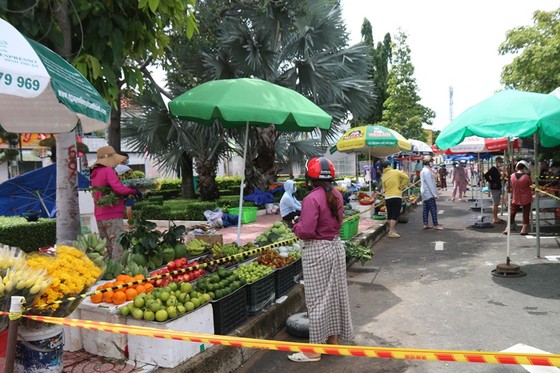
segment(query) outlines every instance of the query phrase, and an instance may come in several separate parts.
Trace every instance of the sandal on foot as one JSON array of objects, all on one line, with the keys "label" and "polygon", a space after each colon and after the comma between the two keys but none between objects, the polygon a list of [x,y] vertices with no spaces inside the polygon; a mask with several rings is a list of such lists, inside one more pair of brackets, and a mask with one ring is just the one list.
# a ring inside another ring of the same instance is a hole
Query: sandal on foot
[{"label": "sandal on foot", "polygon": [[320,361],[321,358],[320,357],[314,358],[309,357],[305,355],[305,354],[301,352],[298,352],[290,355],[288,355],[288,359],[295,362],[315,362]]},{"label": "sandal on foot", "polygon": [[493,224],[502,224],[506,223],[506,221],[502,219],[497,219],[499,220],[493,221]]},{"label": "sandal on foot", "polygon": [[438,230],[443,230],[444,228],[440,225],[436,225],[438,226],[434,226],[433,229]]},{"label": "sandal on foot", "polygon": [[427,225],[425,225],[424,224],[423,229],[431,229],[431,227]]}]

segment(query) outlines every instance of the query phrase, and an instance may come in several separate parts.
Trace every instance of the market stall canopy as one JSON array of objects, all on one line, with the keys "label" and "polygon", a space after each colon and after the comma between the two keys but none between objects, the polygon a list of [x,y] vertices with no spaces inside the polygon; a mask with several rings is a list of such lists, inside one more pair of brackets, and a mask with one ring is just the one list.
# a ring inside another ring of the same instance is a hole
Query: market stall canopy
[{"label": "market stall canopy", "polygon": [[543,147],[552,147],[560,145],[560,99],[553,95],[513,90],[505,90],[499,92],[464,111],[447,126],[441,132],[436,141],[438,148],[445,150],[462,142],[466,137],[475,135],[486,138],[516,137],[520,138],[529,137],[537,133]]},{"label": "market stall canopy", "polygon": [[[5,216],[20,216],[28,211],[40,211],[40,216],[47,218],[53,218],[56,214],[56,163],[36,170],[28,172],[0,184],[0,215]],[[82,174],[78,172],[78,188],[85,188],[89,187],[89,180]]]},{"label": "market stall canopy", "polygon": [[380,158],[397,153],[410,151],[412,148],[412,144],[396,131],[382,126],[374,125],[368,125],[350,128],[338,141],[336,145],[336,149],[341,152],[353,152],[366,154]]},{"label": "market stall canopy", "polygon": [[83,132],[87,133],[106,128],[109,122],[111,109],[92,85],[86,80],[82,74],[57,54],[40,44],[23,36],[17,29],[4,20],[0,19],[0,123],[6,131],[17,133],[64,133],[72,131],[80,120]]},{"label": "market stall canopy", "polygon": [[413,139],[412,139],[407,140],[411,143],[412,147],[411,151],[409,153],[419,154],[424,155],[431,155],[435,154],[431,146],[422,141]]},{"label": "market stall canopy", "polygon": [[[507,150],[508,142],[508,138],[506,137],[496,139],[488,138],[484,138],[476,136],[468,136],[461,143],[445,150],[445,154],[453,154],[476,153],[483,153],[502,152]],[[512,148],[519,148],[520,139],[515,139],[511,141]]]}]

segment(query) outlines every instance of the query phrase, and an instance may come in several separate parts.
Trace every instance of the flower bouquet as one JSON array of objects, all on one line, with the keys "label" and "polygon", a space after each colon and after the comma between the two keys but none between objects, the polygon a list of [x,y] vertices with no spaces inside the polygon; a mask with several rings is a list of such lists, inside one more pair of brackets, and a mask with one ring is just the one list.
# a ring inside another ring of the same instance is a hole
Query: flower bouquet
[{"label": "flower bouquet", "polygon": [[[28,255],[27,265],[36,270],[45,269],[51,279],[49,286],[35,300],[32,304],[32,308],[26,313],[30,314],[59,317],[66,317],[74,311],[84,298],[81,295],[85,294],[94,283],[99,279],[103,272],[103,269],[98,267],[87,257],[85,253],[76,248],[68,246],[58,246],[54,255],[43,253],[35,253]],[[77,297],[73,300],[67,299]]]},{"label": "flower bouquet", "polygon": [[[10,308],[12,296],[20,296],[24,297],[26,304],[32,304],[45,289],[49,286],[50,280],[46,270],[32,268],[26,264],[26,254],[18,249],[6,246],[0,247],[0,309],[7,312]],[[0,318],[0,330],[5,329],[10,321],[6,315]]]}]

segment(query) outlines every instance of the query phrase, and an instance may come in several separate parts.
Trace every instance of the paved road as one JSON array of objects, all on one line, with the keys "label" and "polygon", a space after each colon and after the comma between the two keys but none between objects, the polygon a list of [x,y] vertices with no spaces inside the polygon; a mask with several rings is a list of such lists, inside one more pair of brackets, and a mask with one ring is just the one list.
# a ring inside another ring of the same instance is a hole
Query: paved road
[{"label": "paved road", "polygon": [[[470,202],[452,202],[445,196],[438,201],[440,223],[446,227],[445,231],[422,230],[421,205],[409,214],[410,223],[397,226],[402,239],[384,238],[374,246],[375,258],[364,266],[355,263],[348,271],[348,282],[356,335],[355,345],[445,350],[500,351],[525,345],[551,353],[560,354],[560,262],[536,258],[535,238],[511,234],[510,256],[512,263],[518,264],[528,276],[516,278],[504,278],[491,275],[491,271],[506,261],[506,236],[501,235],[504,225],[483,229],[472,229],[478,213],[470,211]],[[512,365],[500,365],[326,356],[318,363],[299,364],[288,361],[285,352],[262,351],[235,372],[266,372],[288,370],[292,373],[305,372],[404,372],[408,373],[473,372],[529,372],[533,373],[560,372],[557,368],[524,367]],[[542,238],[541,257],[560,255],[560,246],[555,238]],[[276,339],[301,341],[282,331]]]}]

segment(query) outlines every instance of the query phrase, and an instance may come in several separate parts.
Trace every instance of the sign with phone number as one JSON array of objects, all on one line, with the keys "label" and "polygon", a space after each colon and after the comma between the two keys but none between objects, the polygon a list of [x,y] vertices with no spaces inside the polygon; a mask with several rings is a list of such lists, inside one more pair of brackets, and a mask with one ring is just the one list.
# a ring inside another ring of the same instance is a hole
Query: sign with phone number
[{"label": "sign with phone number", "polygon": [[5,73],[0,71],[0,85],[10,86],[15,85],[19,88],[35,91],[39,91],[41,87],[40,81],[36,79],[28,78],[21,76],[14,77],[9,73]]}]

